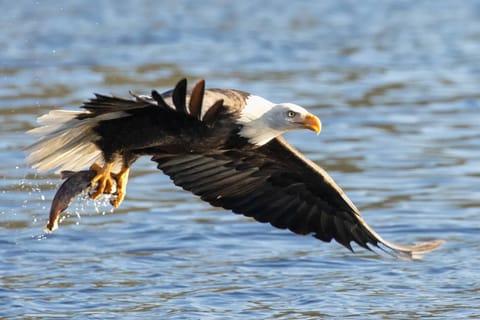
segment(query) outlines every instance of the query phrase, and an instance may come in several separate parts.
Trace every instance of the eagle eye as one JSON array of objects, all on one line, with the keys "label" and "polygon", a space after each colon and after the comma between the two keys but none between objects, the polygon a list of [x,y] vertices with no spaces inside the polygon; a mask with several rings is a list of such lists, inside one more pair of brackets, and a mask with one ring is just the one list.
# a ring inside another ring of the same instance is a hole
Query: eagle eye
[{"label": "eagle eye", "polygon": [[287,117],[289,118],[293,118],[295,117],[297,113],[293,111],[291,111],[291,110],[287,112]]}]

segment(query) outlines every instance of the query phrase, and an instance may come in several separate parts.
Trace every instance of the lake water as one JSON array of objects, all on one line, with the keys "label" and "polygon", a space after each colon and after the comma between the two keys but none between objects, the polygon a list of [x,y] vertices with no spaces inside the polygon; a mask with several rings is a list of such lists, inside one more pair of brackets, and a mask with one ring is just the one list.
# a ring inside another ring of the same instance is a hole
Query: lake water
[{"label": "lake water", "polygon": [[[0,318],[38,319],[53,318],[84,319],[315,319],[323,318],[414,319],[474,319],[480,316],[480,1],[274,1],[216,1],[84,1],[80,2],[36,1],[1,2],[0,40]],[[147,95],[151,89],[168,90],[184,75],[191,81],[205,77],[208,86],[238,88],[278,102],[289,101],[303,105],[322,119],[324,132],[318,137],[308,131],[286,135],[289,141],[327,170],[358,206],[369,224],[388,240],[405,244],[440,238],[447,241],[443,247],[416,262],[399,261],[357,248],[355,255],[335,243],[326,244],[311,237],[298,236],[210,206],[175,186],[147,159],[139,160],[133,168],[126,198],[121,207],[113,211],[107,201],[75,200],[55,234],[43,235],[51,199],[61,181],[54,173],[38,174],[24,164],[24,148],[35,140],[24,132],[34,127],[36,118],[54,108],[74,108],[95,92],[127,95],[129,90]]]}]

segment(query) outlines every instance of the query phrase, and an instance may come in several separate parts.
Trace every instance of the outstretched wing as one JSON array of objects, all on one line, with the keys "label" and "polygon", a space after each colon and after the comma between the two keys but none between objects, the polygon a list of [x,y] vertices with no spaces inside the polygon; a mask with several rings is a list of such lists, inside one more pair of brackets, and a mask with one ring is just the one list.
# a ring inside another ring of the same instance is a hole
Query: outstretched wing
[{"label": "outstretched wing", "polygon": [[158,168],[170,176],[175,184],[197,195],[214,206],[219,206],[253,218],[260,222],[268,222],[281,229],[288,229],[297,234],[312,234],[318,239],[328,242],[334,239],[352,251],[350,243],[354,241],[359,245],[370,250],[371,246],[391,249],[394,254],[409,257],[415,254],[427,253],[442,244],[438,241],[412,246],[400,246],[386,242],[366,224],[359,212],[325,171],[304,157],[280,137],[259,148],[217,151],[205,154],[157,154],[151,159],[158,163]]}]

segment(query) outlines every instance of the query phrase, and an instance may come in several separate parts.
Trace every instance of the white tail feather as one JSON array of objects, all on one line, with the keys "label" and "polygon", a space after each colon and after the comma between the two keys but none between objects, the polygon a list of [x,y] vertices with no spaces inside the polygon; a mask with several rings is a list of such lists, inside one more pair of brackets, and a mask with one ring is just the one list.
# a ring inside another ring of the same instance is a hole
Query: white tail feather
[{"label": "white tail feather", "polygon": [[28,131],[29,134],[40,136],[39,140],[27,148],[30,153],[26,160],[28,164],[40,171],[48,171],[56,169],[57,173],[64,170],[77,171],[88,168],[94,163],[103,164],[104,161],[102,152],[95,143],[100,138],[94,130],[99,121],[119,118],[128,115],[123,112],[114,112],[94,117],[78,120],[77,116],[90,113],[86,111],[53,110],[47,114],[39,117],[37,121],[41,126]]}]

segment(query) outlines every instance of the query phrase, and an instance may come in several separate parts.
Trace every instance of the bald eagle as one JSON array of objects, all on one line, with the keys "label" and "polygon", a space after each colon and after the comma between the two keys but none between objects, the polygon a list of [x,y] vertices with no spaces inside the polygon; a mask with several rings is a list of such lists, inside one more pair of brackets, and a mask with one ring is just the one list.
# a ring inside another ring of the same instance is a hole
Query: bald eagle
[{"label": "bald eagle", "polygon": [[30,131],[41,138],[29,148],[28,163],[40,171],[77,171],[90,167],[94,172],[90,185],[96,189],[90,196],[94,199],[117,190],[112,204],[117,208],[124,200],[130,167],[140,156],[149,155],[162,171],[170,177],[176,185],[191,192],[212,205],[232,211],[298,234],[311,234],[322,241],[329,242],[333,239],[352,251],[351,242],[370,250],[374,247],[379,247],[396,255],[409,257],[431,251],[440,245],[440,240],[409,246],[396,245],[383,240],[362,218],[359,211],[327,173],[285,141],[280,134],[294,130],[307,129],[319,134],[321,130],[321,121],[302,107],[289,103],[273,103],[259,96],[232,89],[205,89],[205,83],[202,79],[191,90],[187,88],[187,80],[182,78],[172,90],[161,94],[153,90],[150,96],[132,94],[132,99],[98,94],[92,99],[84,103],[80,111],[54,110],[38,119],[41,126]]}]

